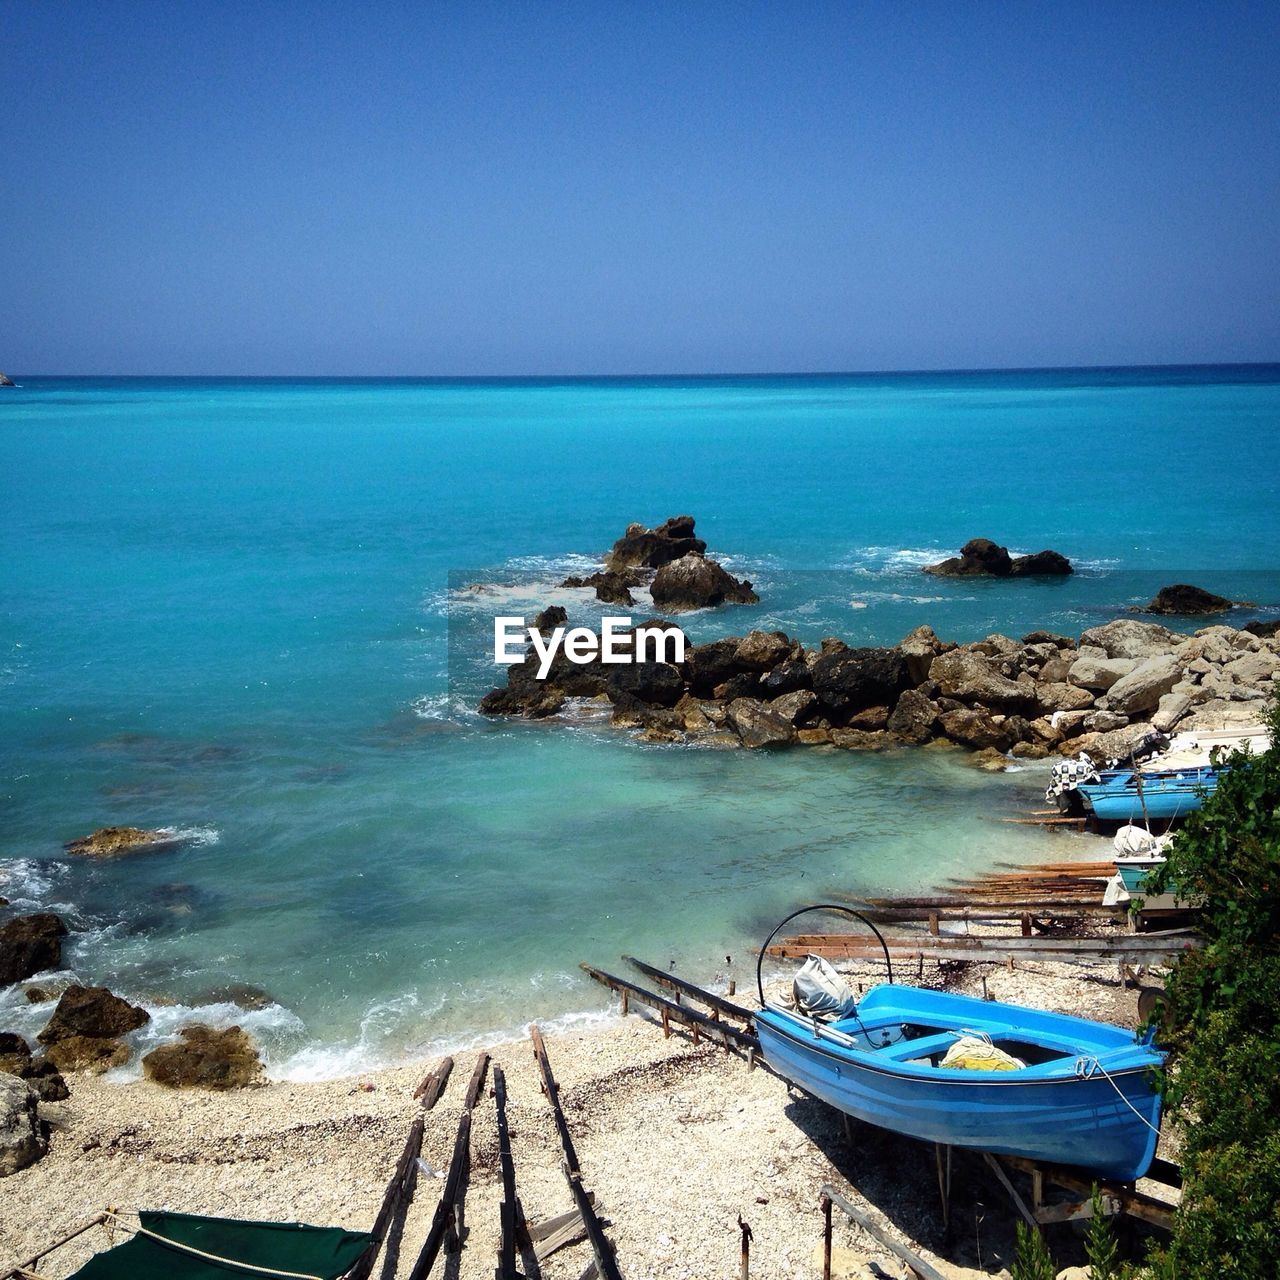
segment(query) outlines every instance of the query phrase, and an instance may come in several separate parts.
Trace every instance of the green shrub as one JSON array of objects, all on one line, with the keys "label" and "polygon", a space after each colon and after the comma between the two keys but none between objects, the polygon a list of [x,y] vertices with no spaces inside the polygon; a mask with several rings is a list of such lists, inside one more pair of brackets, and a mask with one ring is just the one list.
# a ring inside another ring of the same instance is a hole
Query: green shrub
[{"label": "green shrub", "polygon": [[1091,1216],[1088,1223],[1085,1245],[1086,1255],[1090,1270],[1090,1280],[1120,1280],[1120,1266],[1117,1244],[1111,1220],[1106,1214],[1098,1185],[1094,1184],[1091,1196]]},{"label": "green shrub", "polygon": [[1167,864],[1151,877],[1153,893],[1175,885],[1181,897],[1200,900],[1204,949],[1185,953],[1170,973],[1159,1041],[1173,1053],[1163,1084],[1167,1108],[1184,1123],[1184,1194],[1167,1252],[1154,1259],[1151,1275],[1256,1279],[1280,1273],[1280,706],[1277,702],[1267,712],[1274,746],[1258,757],[1236,754],[1200,813],[1191,816],[1170,845]]},{"label": "green shrub", "polygon": [[1019,1221],[1016,1227],[1016,1255],[1012,1270],[1012,1280],[1055,1280],[1056,1267],[1048,1250],[1041,1232]]}]

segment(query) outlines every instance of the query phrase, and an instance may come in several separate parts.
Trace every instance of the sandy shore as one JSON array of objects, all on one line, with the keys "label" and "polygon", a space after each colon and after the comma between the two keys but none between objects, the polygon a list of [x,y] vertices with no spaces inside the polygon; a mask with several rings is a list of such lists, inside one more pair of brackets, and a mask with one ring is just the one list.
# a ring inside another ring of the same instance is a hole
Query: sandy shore
[{"label": "sandy shore", "polygon": [[[635,1014],[599,1031],[547,1038],[587,1185],[597,1194],[627,1278],[738,1275],[740,1214],[753,1228],[752,1276],[811,1278],[821,1273],[819,1187],[830,1180],[902,1239],[914,1241],[945,1275],[997,1274],[1009,1264],[1013,1220],[1007,1201],[976,1159],[958,1153],[954,1172],[952,1241],[944,1248],[931,1150],[860,1125],[847,1143],[838,1115],[717,1048],[699,1047]],[[228,1094],[168,1090],[147,1082],[113,1085],[94,1077],[73,1077],[71,1099],[42,1108],[52,1126],[51,1151],[39,1164],[0,1182],[0,1268],[11,1266],[105,1205],[369,1227],[417,1107],[411,1093],[431,1062],[369,1075],[315,1084],[278,1083]],[[564,1212],[571,1204],[560,1165],[560,1150],[528,1040],[494,1047],[493,1058],[506,1072],[514,1159],[520,1196],[530,1221]],[[1136,993],[1120,989],[1113,969],[1039,965],[1014,971],[991,965],[968,968],[948,982],[952,989],[978,991],[984,972],[991,996],[1129,1024],[1136,1022]],[[496,1258],[500,1177],[491,1078],[474,1117],[465,1249],[442,1274],[491,1277]],[[446,1095],[428,1117],[423,1156],[435,1170],[447,1166],[463,1097],[476,1054],[459,1055]],[[903,1274],[880,1246],[837,1216],[838,1275]],[[376,1274],[407,1276],[430,1223],[442,1182],[424,1177],[408,1216],[396,1268]],[[50,1278],[65,1277],[107,1239],[97,1227],[85,1243],[61,1250],[40,1268]],[[577,1280],[590,1255],[585,1243],[551,1256],[541,1271],[550,1280]],[[941,973],[925,968],[925,981],[941,982]]]}]

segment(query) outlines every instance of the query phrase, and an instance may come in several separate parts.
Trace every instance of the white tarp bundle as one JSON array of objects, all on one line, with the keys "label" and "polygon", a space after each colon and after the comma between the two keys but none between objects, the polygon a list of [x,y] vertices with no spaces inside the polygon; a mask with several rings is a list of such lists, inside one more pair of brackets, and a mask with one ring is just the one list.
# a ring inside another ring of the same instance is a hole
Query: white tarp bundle
[{"label": "white tarp bundle", "polygon": [[811,955],[797,973],[793,982],[793,994],[796,1007],[807,1015],[832,1020],[852,1016],[856,1011],[856,998],[843,979],[825,959]]}]

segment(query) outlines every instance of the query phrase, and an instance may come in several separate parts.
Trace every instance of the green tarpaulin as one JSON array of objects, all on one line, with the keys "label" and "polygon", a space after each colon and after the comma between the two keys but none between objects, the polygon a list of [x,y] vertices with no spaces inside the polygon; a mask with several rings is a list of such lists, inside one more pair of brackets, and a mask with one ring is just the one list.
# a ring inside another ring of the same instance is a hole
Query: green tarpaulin
[{"label": "green tarpaulin", "polygon": [[[298,1224],[244,1221],[162,1212],[139,1212],[142,1228],[173,1243],[164,1243],[140,1232],[125,1243],[93,1257],[71,1280],[224,1280],[228,1277],[264,1276],[258,1268],[336,1280],[353,1266],[373,1239],[366,1233]],[[233,1261],[219,1262],[193,1254],[190,1249]]]}]

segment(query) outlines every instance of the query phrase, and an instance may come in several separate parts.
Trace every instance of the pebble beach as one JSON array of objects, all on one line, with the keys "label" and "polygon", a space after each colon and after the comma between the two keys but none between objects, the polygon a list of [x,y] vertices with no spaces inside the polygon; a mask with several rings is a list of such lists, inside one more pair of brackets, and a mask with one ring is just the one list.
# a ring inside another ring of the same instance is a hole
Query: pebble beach
[{"label": "pebble beach", "polygon": [[[741,1218],[752,1228],[751,1276],[780,1279],[821,1275],[819,1188],[828,1181],[949,1276],[1000,1275],[1009,1262],[1012,1243],[1009,1203],[976,1161],[958,1160],[953,1180],[953,1241],[943,1245],[931,1148],[859,1125],[848,1142],[836,1112],[791,1090],[768,1070],[689,1039],[635,1012],[589,1033],[549,1035],[546,1042],[587,1187],[596,1194],[624,1275],[659,1279],[738,1274]],[[71,1098],[42,1108],[53,1130],[47,1157],[5,1181],[0,1202],[0,1267],[11,1266],[102,1209],[166,1208],[203,1214],[293,1220],[367,1230],[418,1108],[412,1092],[434,1061],[312,1084],[276,1082],[227,1094],[169,1090],[145,1081],[122,1085],[84,1074],[71,1077]],[[492,1046],[492,1061],[504,1070],[518,1194],[530,1222],[551,1217],[571,1207],[556,1136],[528,1038]],[[978,994],[984,977],[990,996],[1133,1025],[1137,994],[1120,986],[1113,967],[1043,966],[925,966],[921,979]],[[407,1277],[431,1222],[476,1054],[460,1053],[442,1099],[427,1115],[421,1177],[401,1236],[379,1260],[375,1274]],[[500,1179],[491,1073],[473,1119],[465,1243],[446,1274],[490,1276],[497,1256]],[[882,1246],[836,1215],[834,1275],[860,1278],[903,1274]],[[40,1275],[59,1280],[108,1240],[100,1226],[41,1265]],[[541,1265],[547,1280],[578,1277],[590,1256],[585,1243],[563,1248]],[[847,968],[853,985],[879,980],[871,969]]]}]

